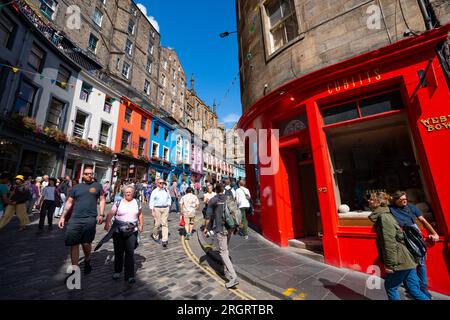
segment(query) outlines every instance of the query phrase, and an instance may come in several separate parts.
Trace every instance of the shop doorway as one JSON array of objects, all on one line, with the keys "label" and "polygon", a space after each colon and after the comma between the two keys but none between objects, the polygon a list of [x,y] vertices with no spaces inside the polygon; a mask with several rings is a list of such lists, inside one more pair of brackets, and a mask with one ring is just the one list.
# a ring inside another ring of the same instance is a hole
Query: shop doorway
[{"label": "shop doorway", "polygon": [[289,235],[289,246],[305,249],[317,253],[322,254],[322,229],[320,217],[315,174],[309,136],[306,130],[294,135],[280,141],[280,153],[284,167],[282,175],[286,175],[285,186],[286,194],[280,197],[286,204],[286,214],[292,220],[292,231]]}]

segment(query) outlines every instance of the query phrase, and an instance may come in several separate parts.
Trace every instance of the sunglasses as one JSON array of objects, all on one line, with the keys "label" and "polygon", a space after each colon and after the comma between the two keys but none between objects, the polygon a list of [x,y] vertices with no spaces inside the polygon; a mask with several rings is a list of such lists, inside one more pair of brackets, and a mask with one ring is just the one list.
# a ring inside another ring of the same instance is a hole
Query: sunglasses
[{"label": "sunglasses", "polygon": [[93,176],[93,173],[84,173],[85,176]]}]

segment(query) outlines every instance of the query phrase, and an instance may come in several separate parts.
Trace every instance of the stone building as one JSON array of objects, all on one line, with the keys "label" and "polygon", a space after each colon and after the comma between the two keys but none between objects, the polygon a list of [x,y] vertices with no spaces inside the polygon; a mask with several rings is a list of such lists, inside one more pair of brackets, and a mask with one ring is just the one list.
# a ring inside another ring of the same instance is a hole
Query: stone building
[{"label": "stone building", "polygon": [[173,116],[177,121],[182,122],[186,101],[185,97],[186,87],[186,77],[180,61],[175,50],[168,48],[160,47],[159,86],[159,106]]},{"label": "stone building", "polygon": [[111,86],[141,106],[149,110],[157,106],[160,35],[133,0],[101,1],[77,1],[73,0],[57,1],[29,0],[30,5],[37,11],[41,13],[41,17],[61,31],[63,35],[67,37],[80,47],[84,53],[88,55],[102,66],[102,73],[98,75]]},{"label": "stone building", "polygon": [[[450,154],[441,152],[441,148],[450,141],[448,109],[450,81],[450,52],[448,42],[450,27],[448,1],[413,0],[347,1],[274,0],[236,0],[237,11],[241,92],[243,111],[238,127],[246,131],[246,180],[252,195],[256,214],[250,218],[266,238],[282,246],[295,245],[311,248],[323,256],[325,263],[367,272],[379,262],[373,225],[368,218],[370,211],[367,200],[372,194],[382,191],[390,193],[400,190],[406,190],[409,203],[416,204],[441,238],[427,251],[428,278],[431,289],[450,295],[450,280],[447,275],[449,258],[448,245],[450,225],[450,185],[442,173],[449,166]],[[252,131],[263,135],[252,137]]]}]

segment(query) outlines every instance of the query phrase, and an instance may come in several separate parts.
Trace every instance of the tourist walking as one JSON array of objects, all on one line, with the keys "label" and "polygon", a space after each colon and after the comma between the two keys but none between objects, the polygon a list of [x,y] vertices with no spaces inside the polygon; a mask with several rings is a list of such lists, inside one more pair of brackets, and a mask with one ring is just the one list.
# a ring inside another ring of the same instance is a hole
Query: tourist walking
[{"label": "tourist walking", "polygon": [[[422,212],[414,205],[408,202],[407,194],[403,191],[396,191],[392,197],[392,205],[389,206],[390,211],[402,228],[406,226],[409,227],[413,227],[420,231],[418,226],[416,223],[416,219],[420,221],[427,231],[429,241],[435,242],[439,240],[439,235],[423,216]],[[430,299],[432,297],[427,288],[428,282],[427,278],[426,259],[426,255],[422,258],[418,259],[417,274],[419,278],[420,288]]]},{"label": "tourist walking", "polygon": [[36,202],[40,199],[40,195],[41,196],[39,187],[37,185],[36,181],[33,179],[32,178],[30,187],[31,193],[31,198],[27,203],[27,213],[28,215],[32,215],[33,213],[33,209],[35,208]]},{"label": "tourist walking", "polygon": [[184,196],[186,193],[186,189],[187,191],[188,186],[186,182],[187,181],[183,181],[180,187],[180,192],[181,196]]},{"label": "tourist walking", "polygon": [[208,189],[204,195],[203,202],[204,200],[204,206],[202,212],[204,220],[206,218],[208,202],[213,198],[216,194],[213,187],[210,183],[208,183],[206,188]]},{"label": "tourist walking", "polygon": [[168,190],[165,187],[166,182],[162,179],[158,179],[157,184],[157,188],[153,190],[150,198],[150,202],[149,206],[151,211],[154,218],[154,225],[152,237],[155,242],[160,243],[159,230],[160,226],[162,229],[162,244],[164,248],[167,248],[168,244],[169,229],[168,228],[168,219],[169,211],[171,204],[171,197]]},{"label": "tourist walking", "polygon": [[40,209],[40,217],[38,229],[39,234],[43,232],[45,222],[45,218],[47,217],[48,223],[48,231],[52,231],[53,227],[53,217],[55,210],[55,208],[61,206],[62,201],[59,192],[56,187],[56,178],[49,178],[49,185],[44,188],[42,192],[42,196],[40,202],[38,206]]},{"label": "tourist walking", "polygon": [[384,265],[386,276],[384,285],[389,300],[400,300],[399,288],[404,282],[407,287],[408,292],[414,299],[421,300],[427,300],[431,299],[421,291],[416,270],[417,263],[405,244],[403,231],[397,221],[391,213],[388,206],[390,196],[383,192],[378,192],[370,194],[369,205],[372,211],[369,218],[374,224],[377,235],[377,246],[380,260]]},{"label": "tourist walking", "polygon": [[6,206],[9,204],[9,189],[10,191],[9,179],[8,175],[6,173],[2,173],[0,176],[0,222],[2,218],[3,218]]},{"label": "tourist walking", "polygon": [[27,214],[27,210],[26,203],[31,199],[31,195],[30,190],[25,187],[24,182],[24,177],[21,175],[17,175],[15,178],[15,184],[12,189],[3,218],[0,221],[0,229],[6,226],[11,220],[15,212],[20,221],[20,227],[19,231],[25,231],[26,227],[30,222]]},{"label": "tourist walking", "polygon": [[[171,197],[172,203],[175,207],[176,213],[179,213],[180,211],[179,202],[180,194],[177,187],[177,182],[173,181],[175,182],[172,182],[172,186],[169,188],[169,192]],[[171,211],[173,211],[172,209]]]},{"label": "tourist walking", "polygon": [[196,212],[199,206],[199,201],[197,196],[193,194],[192,188],[188,187],[186,190],[186,195],[183,196],[180,201],[181,210],[181,214],[183,215],[185,223],[186,237],[187,241],[192,235],[193,229]]},{"label": "tourist walking", "polygon": [[56,218],[60,218],[63,212],[66,201],[67,198],[69,193],[69,188],[70,190],[72,182],[70,176],[66,176],[62,181],[58,187],[57,189],[60,197],[61,199],[61,204],[55,208],[55,216]]},{"label": "tourist walking", "polygon": [[243,239],[248,239],[248,224],[247,215],[249,214],[250,206],[251,208],[250,201],[251,197],[250,192],[245,186],[245,180],[241,180],[239,183],[239,187],[236,191],[236,203],[241,213],[241,218],[240,227],[241,235],[245,238]]},{"label": "tourist walking", "polygon": [[[83,171],[82,183],[75,186],[71,190],[62,215],[59,222],[59,227],[62,229],[66,226],[65,244],[67,246],[71,247],[71,261],[74,266],[78,265],[79,253],[79,247],[81,244],[84,254],[84,273],[88,274],[92,271],[91,262],[92,241],[94,240],[96,231],[96,223],[102,224],[106,202],[101,184],[93,181],[93,169],[89,167],[85,167]],[[67,214],[73,207],[73,211],[67,226],[65,224],[65,218]],[[100,214],[97,214],[97,202],[100,201]]]},{"label": "tourist walking", "polygon": [[[105,226],[105,230],[109,231],[106,239],[113,238],[114,248],[114,270],[113,279],[116,280],[120,278],[120,274],[125,266],[124,279],[130,284],[135,283],[135,266],[134,251],[138,243],[138,232],[142,233],[144,224],[141,203],[138,199],[133,198],[135,191],[134,187],[130,186],[125,186],[122,192],[125,197],[114,204],[106,219]],[[111,227],[111,218],[115,216],[114,222]]]},{"label": "tourist walking", "polygon": [[210,227],[213,231],[219,246],[219,253],[223,262],[225,276],[229,282],[225,283],[226,288],[233,288],[239,283],[237,276],[229,255],[229,251],[228,247],[230,239],[234,231],[234,229],[227,226],[224,219],[225,206],[227,206],[233,216],[237,214],[237,212],[233,210],[233,206],[229,206],[230,202],[231,202],[223,192],[224,192],[222,185],[218,183],[215,189],[216,195],[209,201],[207,209],[207,217],[205,220],[204,235],[210,235]]}]

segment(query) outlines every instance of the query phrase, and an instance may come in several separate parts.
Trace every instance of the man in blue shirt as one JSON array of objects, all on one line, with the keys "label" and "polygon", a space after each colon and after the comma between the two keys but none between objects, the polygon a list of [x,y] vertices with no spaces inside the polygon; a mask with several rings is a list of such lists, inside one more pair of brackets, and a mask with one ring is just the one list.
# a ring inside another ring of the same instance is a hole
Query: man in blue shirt
[{"label": "man in blue shirt", "polygon": [[[433,228],[423,216],[421,212],[412,204],[408,204],[406,192],[402,191],[397,191],[392,195],[393,199],[393,204],[389,206],[391,212],[401,227],[405,226],[414,226],[418,228],[416,221],[417,218],[426,229],[428,233],[428,238],[434,242],[439,240],[439,236]],[[426,268],[425,257],[418,260],[417,273],[419,277],[421,290],[428,296],[431,298],[431,295],[427,289],[427,281]]]},{"label": "man in blue shirt", "polygon": [[167,248],[169,231],[168,228],[168,219],[169,211],[171,204],[172,200],[170,196],[169,192],[165,187],[165,181],[162,179],[158,179],[157,184],[157,188],[153,190],[150,198],[150,202],[149,206],[151,211],[154,218],[154,225],[152,237],[155,242],[159,243],[159,228],[162,227],[162,244],[164,248]]}]

